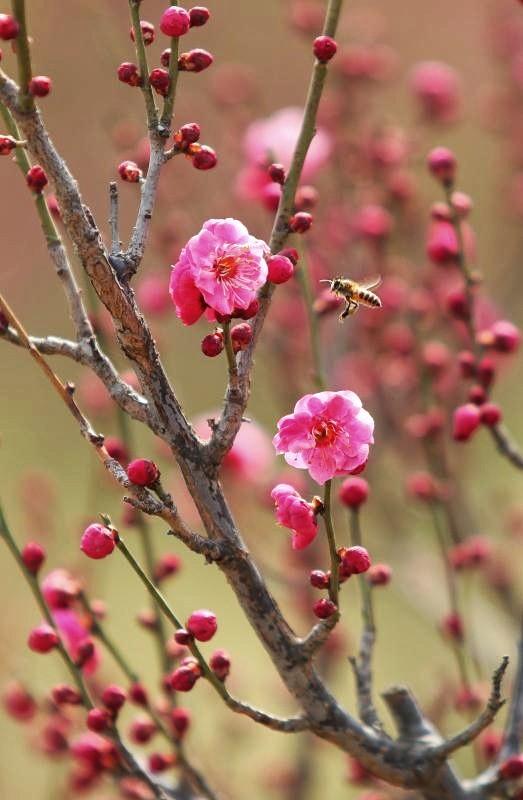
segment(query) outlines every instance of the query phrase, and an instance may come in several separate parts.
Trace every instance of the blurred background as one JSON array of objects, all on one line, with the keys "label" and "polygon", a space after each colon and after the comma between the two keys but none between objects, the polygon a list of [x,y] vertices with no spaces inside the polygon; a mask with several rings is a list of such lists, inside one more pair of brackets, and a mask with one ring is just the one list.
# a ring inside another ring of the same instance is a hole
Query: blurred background
[{"label": "blurred background", "polygon": [[[425,154],[440,143],[452,148],[459,162],[459,188],[472,197],[476,252],[491,316],[521,324],[523,161],[523,9],[513,0],[442,0],[436,4],[350,1],[343,11],[338,39],[344,58],[333,69],[319,124],[332,141],[333,156],[311,180],[320,195],[314,229],[300,248],[315,277],[381,272],[392,279],[388,292],[418,286],[438,297],[456,280],[452,270],[440,272],[436,289],[427,277],[424,244],[431,202],[443,200],[440,186],[426,175]],[[212,22],[190,34],[190,46],[211,50],[215,64],[201,75],[181,75],[174,124],[199,121],[203,142],[217,150],[220,165],[210,172],[198,172],[182,157],[169,162],[163,178],[148,252],[136,287],[187,415],[193,420],[220,406],[225,378],[224,359],[205,359],[199,348],[208,323],[186,329],[176,318],[166,292],[170,268],[181,247],[209,217],[237,216],[255,236],[268,240],[271,227],[270,197],[248,195],[238,176],[249,161],[242,142],[249,123],[288,106],[302,106],[311,69],[311,41],[319,32],[323,1],[208,2]],[[446,732],[461,726],[474,705],[458,698],[463,686],[452,645],[438,631],[449,604],[430,514],[405,488],[410,475],[427,468],[420,443],[405,433],[406,420],[420,410],[409,382],[415,325],[408,336],[394,319],[387,346],[377,343],[374,322],[351,320],[342,327],[329,315],[322,324],[323,362],[333,388],[356,389],[377,421],[376,441],[367,475],[373,494],[363,513],[364,537],[375,560],[392,565],[392,583],[376,591],[376,692],[396,682],[408,684]],[[155,646],[150,633],[137,623],[136,614],[148,605],[141,587],[119,558],[88,564],[77,547],[82,526],[104,511],[121,521],[121,499],[28,355],[0,341],[2,376],[0,399],[0,466],[2,502],[18,541],[41,540],[48,552],[46,571],[61,565],[84,577],[91,595],[108,603],[107,627],[151,688],[159,685]],[[117,82],[118,63],[134,59],[126,2],[32,3],[28,7],[35,73],[53,77],[53,92],[40,103],[51,136],[80,183],[83,196],[108,240],[108,185],[123,158],[144,159],[144,113],[141,93]],[[466,446],[452,442],[446,430],[446,446],[455,510],[465,539],[482,535],[488,542],[488,564],[459,576],[470,649],[465,653],[472,687],[481,695],[490,672],[503,654],[514,655],[520,603],[523,520],[520,473],[498,454],[485,430]],[[291,553],[286,531],[277,527],[266,495],[283,469],[269,447],[277,421],[305,391],[313,391],[306,319],[297,288],[284,287],[257,358],[250,415],[266,434],[256,452],[255,477],[231,459],[223,479],[246,539],[289,618],[303,634],[313,621],[306,584],[309,567],[326,565],[321,545],[306,561]],[[186,749],[224,798],[295,798],[390,796],[382,787],[373,788],[341,752],[305,736],[284,737],[229,714],[204,682],[182,700],[195,714]],[[30,194],[11,159],[2,159],[0,170],[1,290],[32,334],[72,335],[61,292],[45,249]],[[216,644],[232,653],[231,691],[239,697],[282,715],[295,709],[219,572],[166,538],[162,526],[152,522],[157,552],[178,552],[184,564],[164,590],[182,619],[195,608],[214,608],[220,625]],[[59,658],[32,655],[26,647],[27,632],[40,620],[36,608],[5,549],[0,552],[0,684],[19,678],[40,698],[64,676]],[[3,713],[0,717],[0,796],[46,800],[69,796],[67,759],[43,757],[41,725],[37,718],[27,731]],[[344,587],[343,629],[323,667],[345,707],[355,709],[353,680],[345,658],[356,649],[360,627],[357,586]],[[456,71],[456,105],[447,116],[425,114],[411,82],[416,64],[441,61]],[[104,435],[121,436],[117,413],[96,381],[58,358],[52,362],[62,379],[77,381],[79,401]],[[521,358],[511,356],[501,364],[494,395],[515,438],[523,441]],[[135,454],[154,458],[192,525],[198,524],[171,458],[139,425],[129,424]],[[370,204],[386,206],[395,226],[385,245],[380,234],[355,235],[357,212]],[[421,330],[424,338],[442,340],[454,357],[464,334],[441,315]],[[126,241],[138,205],[138,187],[121,183],[122,237]],[[467,398],[456,377],[435,387],[436,404],[448,410]],[[127,370],[102,311],[92,306],[112,357],[122,370]],[[99,681],[123,681],[109,655],[104,654]],[[148,0],[141,5],[142,16],[157,25],[164,3]],[[156,66],[165,43],[161,34],[148,52],[151,66]],[[383,162],[370,168],[369,146],[382,142]],[[4,46],[3,69],[16,76],[13,54]],[[389,158],[399,176],[395,193],[384,166]],[[92,797],[113,797],[110,783],[95,787]],[[473,771],[473,753],[460,754],[460,767]],[[135,530],[125,530],[128,544],[140,552]],[[337,508],[340,531],[346,526],[345,512]],[[126,709],[122,716],[124,731],[134,712]]]}]

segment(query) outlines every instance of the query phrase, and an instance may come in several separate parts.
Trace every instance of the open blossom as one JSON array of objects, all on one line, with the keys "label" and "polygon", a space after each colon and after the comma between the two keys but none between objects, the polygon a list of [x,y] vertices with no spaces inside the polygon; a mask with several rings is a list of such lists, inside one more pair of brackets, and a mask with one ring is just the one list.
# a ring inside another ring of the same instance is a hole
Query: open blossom
[{"label": "open blossom", "polygon": [[246,309],[255,298],[258,290],[267,280],[267,266],[264,257],[270,253],[266,244],[250,235],[246,227],[239,221],[230,218],[208,220],[198,234],[191,238],[183,250],[171,273],[170,293],[178,315],[186,325],[195,324],[207,307],[222,315],[231,315],[237,309]]},{"label": "open blossom", "polygon": [[277,519],[279,524],[290,529],[292,533],[292,549],[299,550],[305,548],[313,541],[317,533],[317,524],[315,515],[311,505],[291,486],[287,484],[278,484],[271,492],[271,497],[275,502]]},{"label": "open blossom", "polygon": [[321,485],[335,476],[353,473],[367,461],[369,453],[369,446],[373,441],[374,420],[362,406],[361,400],[353,391],[324,392],[306,395],[297,402],[293,413],[282,418],[278,423],[278,432],[273,440],[277,453],[284,453],[287,463],[299,469],[307,469],[312,478]]}]

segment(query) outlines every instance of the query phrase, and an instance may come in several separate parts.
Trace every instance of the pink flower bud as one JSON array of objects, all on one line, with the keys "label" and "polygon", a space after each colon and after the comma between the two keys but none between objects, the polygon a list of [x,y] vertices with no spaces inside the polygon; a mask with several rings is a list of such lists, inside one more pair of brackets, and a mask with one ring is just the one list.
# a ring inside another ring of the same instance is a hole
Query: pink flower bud
[{"label": "pink flower bud", "polygon": [[28,638],[28,645],[31,650],[38,653],[47,653],[53,649],[56,648],[59,642],[59,638],[56,632],[51,626],[46,623],[42,623],[31,631]]},{"label": "pink flower bud", "polygon": [[40,165],[33,165],[26,174],[26,181],[28,186],[33,192],[37,194],[41,193],[45,186],[47,185],[48,181],[46,173]]},{"label": "pink flower bud", "polygon": [[503,744],[503,734],[499,731],[488,729],[481,734],[476,741],[478,748],[483,759],[489,763],[493,761],[499,753]]},{"label": "pink flower bud", "polygon": [[179,37],[186,34],[190,27],[190,16],[186,9],[179,6],[171,6],[163,12],[160,22],[160,29],[166,36],[173,37]]},{"label": "pink flower bud", "polygon": [[144,707],[148,707],[148,697],[147,692],[145,688],[142,684],[138,682],[131,685],[128,692],[129,700],[133,703],[140,706]]},{"label": "pink flower bud", "polygon": [[455,409],[453,416],[453,437],[455,441],[464,441],[468,440],[480,425],[481,417],[480,412],[477,406],[470,402]]},{"label": "pink flower bud", "polygon": [[46,555],[44,548],[40,544],[33,542],[28,542],[24,547],[21,553],[22,559],[28,571],[35,575],[37,574],[45,559]]},{"label": "pink flower bud", "polygon": [[201,350],[204,355],[211,358],[219,355],[223,350],[225,345],[223,331],[218,330],[213,333],[207,335],[202,339],[201,346]]},{"label": "pink flower bud", "polygon": [[160,68],[154,68],[149,75],[149,82],[158,94],[164,97],[168,94],[170,83],[169,73],[166,69]]},{"label": "pink flower bud", "polygon": [[332,59],[338,50],[336,41],[332,37],[323,35],[318,37],[314,40],[313,49],[314,54],[318,61],[325,63]]},{"label": "pink flower bud", "polygon": [[198,73],[205,70],[212,65],[214,58],[210,52],[200,48],[195,48],[190,51],[180,54],[178,61],[178,69],[181,71],[188,71]]},{"label": "pink flower bud", "polygon": [[334,602],[327,598],[323,598],[318,600],[314,603],[312,608],[314,615],[320,619],[326,619],[337,613],[338,609]]},{"label": "pink flower bud", "polygon": [[166,553],[160,558],[155,567],[154,575],[156,582],[160,582],[171,576],[176,575],[179,571],[183,562],[180,557],[173,553]]},{"label": "pink flower bud", "polygon": [[193,636],[189,631],[184,628],[179,628],[181,629],[176,630],[174,634],[174,638],[177,643],[184,646],[189,644],[193,640]]},{"label": "pink flower bud", "polygon": [[462,376],[465,378],[469,378],[474,377],[476,370],[476,361],[475,357],[473,353],[469,351],[461,351],[458,356],[458,362]]},{"label": "pink flower bud", "polygon": [[313,221],[312,215],[307,212],[297,212],[290,218],[289,223],[290,230],[295,233],[303,234],[309,230],[312,225]]},{"label": "pink flower bud", "polygon": [[349,576],[353,574],[361,574],[367,571],[371,565],[371,560],[367,550],[363,547],[359,546],[354,546],[344,550],[341,560],[341,568],[345,576]]},{"label": "pink flower bud", "polygon": [[317,534],[317,525],[316,516],[311,504],[301,497],[293,487],[287,484],[278,484],[271,492],[271,498],[275,501],[277,522],[292,531],[292,548],[298,550],[305,548],[313,541]]},{"label": "pink flower bud", "polygon": [[368,582],[373,586],[384,586],[389,584],[392,576],[392,568],[387,564],[379,563],[377,564],[373,564],[369,569],[367,575]]},{"label": "pink flower bud", "polygon": [[19,24],[15,18],[8,14],[0,14],[0,39],[7,41],[17,38],[20,29]]},{"label": "pink flower bud", "polygon": [[518,349],[521,339],[521,334],[518,328],[508,321],[503,320],[499,320],[492,325],[490,330],[493,336],[493,347],[500,352],[507,353],[513,353]]},{"label": "pink flower bud", "polygon": [[148,762],[150,771],[155,774],[163,772],[168,769],[174,764],[175,756],[171,754],[152,753],[149,757]]},{"label": "pink flower bud", "polygon": [[0,135],[0,156],[9,155],[16,146],[17,146],[16,141],[12,136],[6,135]]},{"label": "pink flower bud", "polygon": [[496,372],[496,363],[492,357],[484,356],[477,365],[477,377],[482,386],[487,388],[490,387],[494,379]]},{"label": "pink flower bud", "polygon": [[209,665],[211,669],[218,678],[223,681],[228,676],[230,671],[231,661],[229,654],[224,649],[220,649],[213,652],[209,661]]},{"label": "pink flower bud", "polygon": [[[459,320],[467,320],[470,315],[470,311],[467,296],[464,290],[460,288],[449,291],[445,299],[445,304],[448,311],[453,317]],[[433,256],[431,256],[436,263],[447,263],[447,256],[443,256],[443,249],[439,252],[442,256],[443,260],[439,261],[439,255],[435,258]],[[451,257],[455,259],[455,255]]]},{"label": "pink flower bud", "polygon": [[157,466],[153,461],[143,458],[139,458],[130,462],[127,468],[127,474],[132,483],[144,487],[151,487],[157,482],[160,476],[160,472]]},{"label": "pink flower bud", "polygon": [[[154,42],[155,38],[155,28],[153,24],[145,20],[141,20],[140,25],[143,41],[145,46],[148,46]],[[135,37],[134,26],[130,30],[130,37],[133,42],[135,41]]]},{"label": "pink flower bud", "polygon": [[499,768],[498,773],[501,778],[505,780],[515,780],[523,776],[523,754],[513,755],[504,761]]},{"label": "pink flower bud", "polygon": [[357,509],[367,500],[369,493],[369,487],[367,481],[358,477],[351,477],[344,480],[339,491],[339,498],[341,503],[350,508]]},{"label": "pink flower bud", "polygon": [[474,385],[469,389],[468,396],[468,400],[476,405],[480,406],[486,401],[487,397],[485,389],[479,385]]},{"label": "pink flower bud", "polygon": [[50,78],[46,76],[34,76],[29,83],[28,89],[30,94],[36,97],[43,97],[47,96],[50,92],[52,88],[52,82]]},{"label": "pink flower bud", "polygon": [[193,144],[199,141],[201,133],[200,126],[196,123],[187,123],[180,128],[180,129],[174,136],[176,143]]},{"label": "pink flower bud", "polygon": [[269,166],[267,171],[270,178],[272,182],[282,185],[285,183],[286,175],[285,168],[282,164],[278,163],[274,163]]},{"label": "pink flower bud", "polygon": [[191,154],[192,158],[192,164],[196,169],[205,171],[213,168],[216,166],[218,159],[215,152],[211,147],[204,145],[196,145],[198,149],[193,151]]},{"label": "pink flower bud", "polygon": [[179,706],[171,710],[171,722],[175,732],[179,738],[182,738],[189,728],[191,720],[191,715],[189,710]]},{"label": "pink flower bud", "polygon": [[500,408],[497,404],[489,402],[482,405],[480,409],[480,417],[483,424],[489,427],[495,426],[502,421],[502,412]]},{"label": "pink flower bud", "polygon": [[354,221],[354,228],[358,236],[371,242],[379,244],[390,235],[392,228],[392,217],[388,211],[380,205],[371,204],[362,208],[357,214]]},{"label": "pink flower bud", "polygon": [[216,616],[212,611],[205,609],[200,609],[191,614],[186,623],[187,630],[193,635],[196,640],[203,642],[209,641],[215,634],[218,626]]},{"label": "pink flower bud", "polygon": [[66,684],[59,684],[52,689],[51,694],[53,701],[58,705],[78,705],[82,704],[82,697],[77,689]]},{"label": "pink flower bud", "polygon": [[250,343],[252,338],[252,327],[246,322],[234,326],[231,331],[231,339],[234,353],[236,353],[246,349]]},{"label": "pink flower bud", "polygon": [[464,628],[463,621],[460,615],[457,613],[452,612],[443,618],[441,624],[441,628],[443,635],[456,642],[462,642],[464,639]]},{"label": "pink flower bud", "polygon": [[445,185],[450,185],[454,182],[457,165],[456,159],[452,151],[444,147],[435,147],[429,154],[427,158],[427,164],[430,171],[433,175]]},{"label": "pink flower bud", "polygon": [[134,720],[133,720],[129,729],[129,737],[131,741],[137,744],[146,744],[152,739],[157,730],[156,724],[151,719],[144,717],[140,717]]},{"label": "pink flower bud", "polygon": [[93,523],[86,528],[82,536],[80,547],[83,552],[89,557],[95,559],[100,559],[104,558],[112,553],[115,547],[114,532],[99,523]]},{"label": "pink flower bud", "polygon": [[127,448],[123,441],[117,437],[109,436],[105,438],[104,444],[109,456],[123,465],[128,463],[129,455]]},{"label": "pink flower bud", "polygon": [[123,688],[115,684],[111,684],[102,691],[101,698],[102,702],[108,710],[116,713],[122,708],[127,698],[127,693]]},{"label": "pink flower bud", "polygon": [[139,70],[136,64],[129,62],[124,62],[118,67],[117,74],[119,80],[124,83],[133,87],[141,86],[142,80]]},{"label": "pink flower bud", "polygon": [[268,272],[268,279],[271,283],[278,284],[282,284],[288,281],[294,274],[294,266],[291,260],[287,257],[278,253],[277,255],[269,257],[267,260]]},{"label": "pink flower bud", "polygon": [[190,24],[191,27],[200,27],[206,24],[210,17],[210,12],[208,8],[200,6],[196,6],[189,10]]},{"label": "pink flower bud", "polygon": [[407,491],[414,497],[425,502],[430,502],[439,498],[440,494],[438,486],[434,478],[429,473],[421,472],[417,472],[408,477],[407,484]]},{"label": "pink flower bud", "polygon": [[411,87],[414,95],[419,104],[422,113],[429,121],[450,122],[455,119],[459,110],[460,100],[460,88],[457,73],[448,65],[438,62],[422,62],[414,68],[411,78]]},{"label": "pink flower bud", "polygon": [[179,666],[172,674],[170,678],[170,685],[175,691],[186,692],[190,691],[194,686],[200,675],[188,666]]},{"label": "pink flower bud", "polygon": [[89,711],[87,715],[87,725],[88,729],[94,732],[100,733],[106,730],[110,727],[112,720],[112,716],[106,709],[94,708]]},{"label": "pink flower bud", "polygon": [[3,695],[3,705],[8,714],[14,719],[21,722],[30,721],[35,716],[37,709],[37,705],[31,694],[18,682],[11,682],[5,689]]},{"label": "pink flower bud", "polygon": [[118,172],[123,181],[133,183],[138,183],[143,175],[142,171],[134,161],[127,160],[120,163],[118,167]]},{"label": "pink flower bud", "polygon": [[310,572],[309,579],[311,585],[315,588],[323,590],[329,588],[330,578],[330,572],[325,572],[321,570],[314,570]]}]

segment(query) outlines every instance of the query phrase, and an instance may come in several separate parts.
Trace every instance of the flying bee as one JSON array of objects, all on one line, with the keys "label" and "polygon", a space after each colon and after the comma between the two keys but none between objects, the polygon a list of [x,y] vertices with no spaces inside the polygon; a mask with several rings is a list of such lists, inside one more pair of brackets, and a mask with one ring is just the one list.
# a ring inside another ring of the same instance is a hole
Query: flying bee
[{"label": "flying bee", "polygon": [[381,276],[370,281],[359,283],[351,279],[340,276],[332,280],[323,280],[319,282],[329,283],[331,292],[344,299],[346,303],[345,308],[338,319],[342,322],[350,315],[355,313],[358,309],[360,305],[376,308],[382,308],[382,303],[379,297],[372,290],[381,284]]}]

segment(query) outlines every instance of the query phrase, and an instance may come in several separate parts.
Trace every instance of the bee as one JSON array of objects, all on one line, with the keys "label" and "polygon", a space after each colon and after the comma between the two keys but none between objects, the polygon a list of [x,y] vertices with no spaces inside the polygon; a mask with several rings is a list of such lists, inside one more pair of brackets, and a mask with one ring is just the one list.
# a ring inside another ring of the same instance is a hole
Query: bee
[{"label": "bee", "polygon": [[345,308],[338,319],[342,322],[350,315],[355,313],[358,309],[360,305],[376,308],[382,308],[382,303],[379,297],[372,290],[381,284],[381,276],[370,281],[359,283],[351,279],[340,276],[332,280],[323,280],[319,282],[329,283],[331,292],[344,299],[346,303]]}]

